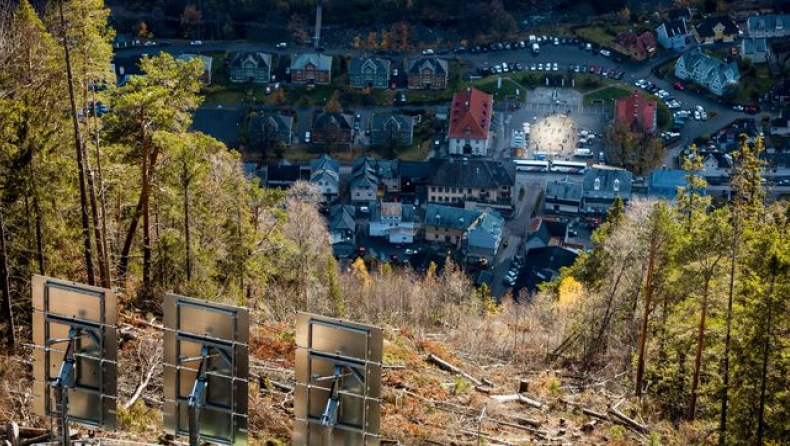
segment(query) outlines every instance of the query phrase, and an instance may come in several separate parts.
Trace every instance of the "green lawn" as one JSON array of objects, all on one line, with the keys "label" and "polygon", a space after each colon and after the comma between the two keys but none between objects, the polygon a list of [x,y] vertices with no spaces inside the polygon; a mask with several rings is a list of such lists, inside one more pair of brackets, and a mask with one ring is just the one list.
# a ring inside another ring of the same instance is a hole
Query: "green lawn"
[{"label": "green lawn", "polygon": [[619,24],[615,25],[598,25],[579,28],[575,29],[576,35],[594,43],[604,46],[608,46],[618,33],[629,30],[631,27],[626,24]]},{"label": "green lawn", "polygon": [[247,94],[243,91],[237,90],[227,90],[223,89],[206,93],[204,103],[209,104],[238,105],[240,105]]},{"label": "green lawn", "polygon": [[745,71],[747,73],[742,73],[742,77],[735,97],[735,102],[742,104],[755,103],[755,96],[768,92],[776,81],[771,75],[767,65],[762,64],[760,65],[755,65],[752,70]]},{"label": "green lawn", "polygon": [[613,107],[614,101],[617,99],[625,97],[629,95],[632,89],[622,84],[611,84],[611,85],[584,95],[584,104],[587,105],[598,104],[602,103],[609,108]]}]

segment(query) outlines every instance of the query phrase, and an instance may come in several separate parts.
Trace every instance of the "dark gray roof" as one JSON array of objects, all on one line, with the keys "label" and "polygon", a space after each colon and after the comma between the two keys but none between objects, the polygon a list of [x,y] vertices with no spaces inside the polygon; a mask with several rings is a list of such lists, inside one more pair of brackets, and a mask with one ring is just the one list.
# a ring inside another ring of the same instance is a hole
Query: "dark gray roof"
[{"label": "dark gray roof", "polygon": [[466,230],[482,213],[479,211],[447,206],[432,204],[427,204],[424,224],[427,225],[444,227],[461,230]]},{"label": "dark gray roof", "polygon": [[446,186],[490,189],[505,186],[513,186],[515,182],[515,164],[473,159],[431,159],[433,171],[428,180],[428,184],[432,186]]},{"label": "dark gray roof", "polygon": [[582,185],[579,183],[570,181],[566,179],[564,180],[559,180],[548,182],[546,188],[545,199],[561,200],[580,201],[582,196]]},{"label": "dark gray roof", "polygon": [[280,132],[291,131],[294,118],[290,116],[265,114],[263,115],[258,115],[250,117],[249,126],[250,129],[256,129],[264,123],[270,125],[275,131]]},{"label": "dark gray roof", "polygon": [[427,67],[431,69],[434,74],[447,74],[449,73],[447,60],[436,58],[418,58],[414,59],[409,59],[407,73],[410,74],[418,74]]},{"label": "dark gray roof", "polygon": [[235,53],[231,59],[229,65],[231,67],[241,67],[244,62],[249,61],[253,63],[258,68],[271,67],[271,56],[272,55],[260,52],[240,51],[242,52]]},{"label": "dark gray roof", "polygon": [[271,185],[286,185],[294,182],[300,179],[300,173],[301,167],[297,165],[288,165],[275,164],[267,166],[267,182]]},{"label": "dark gray roof", "polygon": [[345,231],[356,232],[356,222],[353,217],[355,213],[355,207],[351,205],[335,205],[330,208],[329,228],[331,232],[340,231]]},{"label": "dark gray roof", "polygon": [[715,34],[713,28],[720,23],[724,26],[723,35],[738,35],[738,30],[737,26],[733,20],[727,16],[713,16],[705,19],[696,25],[697,33],[702,37],[713,37]]},{"label": "dark gray roof", "polygon": [[[632,175],[629,171],[620,169],[598,169],[594,168],[589,170],[584,174],[583,187],[583,193],[585,198],[614,199],[615,196],[620,196],[625,201],[629,200],[631,193]],[[596,189],[596,179],[598,187]]]},{"label": "dark gray roof", "polygon": [[686,25],[686,21],[681,19],[676,20],[671,20],[663,23],[668,37],[682,36],[686,36],[689,31]]},{"label": "dark gray roof", "polygon": [[327,154],[323,154],[322,156],[316,159],[310,161],[310,168],[311,172],[315,172],[319,170],[330,170],[335,172],[339,172],[339,168],[340,166],[339,162]]},{"label": "dark gray roof", "polygon": [[391,63],[388,59],[372,58],[364,58],[361,57],[352,59],[349,63],[349,73],[362,73],[363,68],[372,67],[376,73],[389,73]]},{"label": "dark gray roof", "polygon": [[291,69],[303,70],[309,64],[315,66],[317,70],[326,71],[331,70],[332,64],[332,57],[327,55],[315,53],[304,53],[302,54],[296,54],[292,56],[291,63]]},{"label": "dark gray roof", "polygon": [[425,161],[399,161],[399,173],[402,178],[422,179],[426,179],[431,175],[432,169],[432,163]]},{"label": "dark gray roof", "polygon": [[530,249],[526,257],[524,266],[520,269],[524,273],[518,277],[515,289],[525,287],[531,292],[536,291],[538,284],[547,281],[553,280],[562,267],[567,267],[573,265],[576,260],[578,253],[572,250],[565,248],[553,246],[548,246]]},{"label": "dark gray roof", "polygon": [[336,126],[344,130],[350,130],[352,127],[353,116],[349,114],[340,113],[318,112],[313,121],[313,128],[322,128],[328,125]]},{"label": "dark gray roof", "polygon": [[411,116],[395,115],[374,115],[371,120],[371,128],[373,131],[382,130],[386,128],[385,126],[393,126],[398,131],[409,132],[413,127],[413,119]]}]

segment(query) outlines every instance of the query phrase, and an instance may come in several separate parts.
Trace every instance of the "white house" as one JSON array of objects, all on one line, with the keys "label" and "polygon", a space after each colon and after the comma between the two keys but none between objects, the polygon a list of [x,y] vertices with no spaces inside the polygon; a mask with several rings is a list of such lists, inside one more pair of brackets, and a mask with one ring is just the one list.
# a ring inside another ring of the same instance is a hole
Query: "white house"
[{"label": "white house", "polygon": [[747,35],[750,37],[781,37],[790,36],[790,13],[783,15],[774,15],[752,16],[747,19]]},{"label": "white house", "polygon": [[736,62],[724,62],[702,52],[699,47],[695,47],[683,54],[677,61],[675,67],[675,76],[683,80],[690,80],[705,88],[716,95],[722,95],[728,87],[736,87],[740,79],[740,73]]},{"label": "white house", "polygon": [[753,63],[765,63],[769,61],[770,57],[770,50],[765,37],[758,37],[754,38],[751,37],[745,38],[741,41],[741,57],[746,60],[749,60]]},{"label": "white house", "polygon": [[416,225],[415,220],[414,206],[400,202],[383,202],[379,203],[372,203],[370,207],[369,235],[372,237],[387,237],[390,243],[413,243]]},{"label": "white house", "polygon": [[333,201],[338,197],[339,189],[339,162],[325,154],[317,160],[312,160],[310,164],[311,170],[310,182],[318,188],[322,195],[322,201],[327,203]]},{"label": "white house", "polygon": [[678,51],[682,51],[686,49],[693,40],[693,36],[684,17],[680,19],[672,20],[663,22],[656,30],[657,41],[666,49]]},{"label": "white house", "polygon": [[449,127],[449,153],[456,155],[467,155],[486,156],[489,144],[489,127],[492,114],[493,96],[474,88],[468,88],[467,90],[454,94]]}]

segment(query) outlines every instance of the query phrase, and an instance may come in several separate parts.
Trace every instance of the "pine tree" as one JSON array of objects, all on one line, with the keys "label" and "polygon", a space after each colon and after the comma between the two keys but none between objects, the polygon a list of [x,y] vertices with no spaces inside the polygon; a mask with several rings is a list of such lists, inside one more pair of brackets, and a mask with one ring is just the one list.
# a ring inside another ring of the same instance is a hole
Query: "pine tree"
[{"label": "pine tree", "polygon": [[143,288],[149,288],[151,284],[150,269],[151,265],[150,204],[151,185],[161,154],[165,148],[154,143],[154,135],[160,131],[183,134],[191,123],[190,113],[199,103],[198,93],[200,86],[198,79],[203,69],[199,58],[189,62],[177,61],[166,52],[156,57],[143,59],[141,63],[145,76],[132,78],[119,92],[113,103],[114,111],[108,121],[108,134],[113,140],[126,143],[133,149],[132,153],[140,162],[141,189],[136,207],[131,217],[120,254],[118,269],[120,277],[125,277],[128,271],[129,261],[134,239],[140,219],[143,218]]}]

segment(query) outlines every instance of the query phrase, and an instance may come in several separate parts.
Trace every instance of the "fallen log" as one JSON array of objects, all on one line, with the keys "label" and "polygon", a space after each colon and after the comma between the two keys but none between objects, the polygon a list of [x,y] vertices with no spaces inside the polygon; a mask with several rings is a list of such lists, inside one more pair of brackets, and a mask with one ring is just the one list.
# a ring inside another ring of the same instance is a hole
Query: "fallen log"
[{"label": "fallen log", "polygon": [[605,414],[597,412],[594,411],[585,407],[582,407],[582,412],[587,415],[590,416],[606,421],[611,421],[609,416]]},{"label": "fallen log", "polygon": [[484,384],[482,382],[472,376],[468,373],[433,354],[428,354],[427,360],[442,369],[448,371],[458,374],[466,378],[473,383],[478,386],[482,386]]},{"label": "fallen log", "polygon": [[608,412],[616,417],[620,421],[627,426],[643,434],[650,432],[647,426],[643,424],[639,423],[633,419],[627,416],[613,407],[610,407]]},{"label": "fallen log", "polygon": [[504,426],[510,427],[532,433],[539,437],[543,439],[548,435],[547,431],[535,429],[531,427],[524,426],[522,425],[494,419],[489,419],[497,424]]},{"label": "fallen log", "polygon": [[535,428],[540,427],[543,423],[537,420],[515,416],[510,418],[514,419],[518,424],[523,425],[528,425]]},{"label": "fallen log", "polygon": [[491,442],[508,446],[517,446],[517,444],[509,442],[505,440],[498,439],[482,433],[473,430],[465,429],[461,429],[460,432],[469,435],[484,439],[489,442]]},{"label": "fallen log", "polygon": [[517,401],[535,408],[540,409],[543,407],[543,403],[525,396],[517,393],[518,394],[498,395],[492,395],[491,398],[501,402]]},{"label": "fallen log", "polygon": [[493,391],[493,389],[489,387],[477,386],[475,386],[475,390],[476,390],[482,393],[489,394]]},{"label": "fallen log", "polygon": [[18,427],[19,433],[19,437],[24,438],[39,436],[43,435],[49,431],[43,428],[41,428],[20,426]]}]

